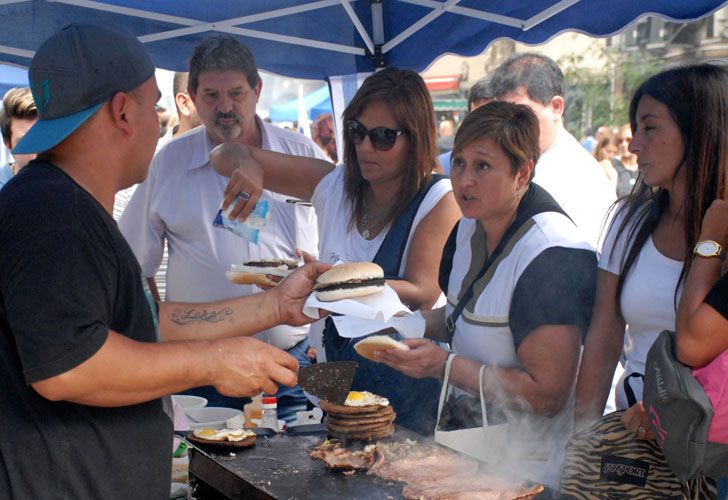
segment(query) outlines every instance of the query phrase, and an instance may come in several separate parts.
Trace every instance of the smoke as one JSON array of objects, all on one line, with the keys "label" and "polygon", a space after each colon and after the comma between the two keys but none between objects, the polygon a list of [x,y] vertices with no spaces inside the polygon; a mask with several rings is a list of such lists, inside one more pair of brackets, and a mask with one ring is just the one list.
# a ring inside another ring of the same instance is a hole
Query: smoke
[{"label": "smoke", "polygon": [[[507,480],[513,483],[535,483],[542,484],[558,491],[559,485],[559,474],[567,441],[573,433],[574,392],[573,386],[567,403],[554,415],[540,415],[533,412],[528,402],[522,397],[516,397],[502,384],[494,384],[491,379],[487,392],[490,403],[487,406],[489,426],[483,427],[482,449],[476,457],[482,462],[479,472]],[[467,415],[472,414],[474,404],[480,413],[480,404],[474,397],[467,407],[453,408],[456,421],[460,415],[467,420]],[[508,423],[507,427],[499,424]]]}]

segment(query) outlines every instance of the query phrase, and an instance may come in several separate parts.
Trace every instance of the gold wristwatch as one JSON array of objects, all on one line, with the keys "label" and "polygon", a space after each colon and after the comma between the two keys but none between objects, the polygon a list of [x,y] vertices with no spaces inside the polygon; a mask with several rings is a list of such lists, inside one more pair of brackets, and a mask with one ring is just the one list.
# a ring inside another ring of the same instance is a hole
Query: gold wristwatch
[{"label": "gold wristwatch", "polygon": [[722,245],[717,242],[713,240],[703,240],[698,242],[694,248],[694,254],[701,257],[709,258],[716,257],[720,258],[724,258],[726,253]]}]

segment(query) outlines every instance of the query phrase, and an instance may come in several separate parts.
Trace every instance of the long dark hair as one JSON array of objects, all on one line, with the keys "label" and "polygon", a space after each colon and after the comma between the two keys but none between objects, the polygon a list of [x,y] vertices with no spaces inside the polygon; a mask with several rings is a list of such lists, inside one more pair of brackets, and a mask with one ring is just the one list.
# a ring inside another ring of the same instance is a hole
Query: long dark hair
[{"label": "long dark hair", "polygon": [[[371,75],[363,83],[343,113],[343,123],[358,118],[370,103],[381,102],[387,105],[394,115],[399,127],[405,131],[410,144],[409,159],[398,198],[391,211],[380,224],[384,227],[397,218],[415,196],[430,180],[433,171],[439,171],[439,165],[436,159],[437,150],[435,131],[435,114],[430,95],[421,76],[413,71],[394,68],[387,68]],[[369,183],[362,177],[354,144],[344,137],[344,174],[346,195],[352,206],[352,217],[348,226],[352,227],[363,217],[366,192]]]},{"label": "long dark hair", "polygon": [[[713,64],[697,64],[669,69],[650,78],[638,88],[630,103],[629,116],[632,130],[636,130],[636,112],[640,99],[644,96],[650,96],[666,106],[681,132],[685,152],[674,175],[677,176],[684,168],[686,177],[683,217],[684,236],[687,245],[680,277],[675,292],[675,304],[679,287],[685,278],[693,259],[692,250],[699,236],[704,215],[713,200],[726,198],[726,176],[728,171],[728,71],[726,67]],[[631,193],[620,201],[617,215],[624,214],[624,218],[618,229],[617,240],[630,227],[627,235],[628,249],[621,264],[621,272],[618,280],[617,297],[618,308],[625,280],[645,243],[655,229],[669,202],[669,192],[662,188],[653,188],[645,184],[640,173],[636,184]]]}]

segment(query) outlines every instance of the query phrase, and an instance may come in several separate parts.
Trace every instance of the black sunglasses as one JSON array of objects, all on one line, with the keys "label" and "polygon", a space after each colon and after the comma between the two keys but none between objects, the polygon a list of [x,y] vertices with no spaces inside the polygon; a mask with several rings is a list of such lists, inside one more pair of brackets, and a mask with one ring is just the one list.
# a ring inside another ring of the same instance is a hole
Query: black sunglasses
[{"label": "black sunglasses", "polygon": [[389,150],[394,146],[398,136],[402,135],[405,131],[404,130],[392,129],[384,127],[377,127],[369,130],[356,120],[349,120],[346,124],[346,130],[347,138],[357,145],[361,144],[368,135],[374,148],[381,151],[385,151]]}]

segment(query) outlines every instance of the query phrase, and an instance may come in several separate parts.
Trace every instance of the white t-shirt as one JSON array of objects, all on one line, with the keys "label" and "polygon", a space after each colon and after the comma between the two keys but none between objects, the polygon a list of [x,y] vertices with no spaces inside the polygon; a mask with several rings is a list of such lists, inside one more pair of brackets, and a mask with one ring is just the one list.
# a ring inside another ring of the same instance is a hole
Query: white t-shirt
[{"label": "white t-shirt", "polygon": [[[159,295],[162,301],[166,300],[166,278],[168,259],[168,251],[165,241],[162,261],[154,277]],[[116,193],[113,211],[113,217],[117,222],[124,211],[136,189],[138,184],[132,186]],[[169,128],[165,134],[158,141],[155,153],[162,149],[165,145],[173,140],[174,130],[180,126],[176,125],[173,127]]]},{"label": "white t-shirt", "polygon": [[533,181],[548,191],[574,222],[583,234],[586,241],[596,248],[605,215],[616,198],[615,190],[605,175],[603,169],[567,130],[562,127],[549,149],[542,153],[535,168],[535,176]]},{"label": "white t-shirt", "polygon": [[[352,208],[346,197],[344,186],[344,166],[339,166],[323,178],[314,191],[311,201],[316,211],[319,227],[319,260],[327,263],[344,262],[373,261],[389,229],[388,227],[383,230],[372,240],[365,239],[355,226],[349,229]],[[444,178],[432,186],[421,203],[414,219],[407,241],[398,275],[404,276],[412,238],[419,224],[446,194],[453,190],[449,178]],[[320,320],[311,325],[310,336],[311,345],[315,347],[319,362],[326,361],[325,352],[321,340],[324,325],[324,321]],[[444,294],[440,301],[444,302]]]},{"label": "white t-shirt", "polygon": [[[260,242],[256,245],[212,224],[222,201],[224,189],[230,179],[215,173],[209,162],[209,154],[214,146],[204,127],[198,127],[175,139],[159,150],[152,161],[147,179],[139,185],[121,217],[119,226],[135,254],[146,277],[154,276],[162,260],[164,240],[169,246],[166,300],[177,302],[209,302],[261,292],[257,287],[230,283],[225,276],[229,267],[244,260],[268,257],[293,257],[297,247],[315,254],[317,245],[317,230],[315,214],[312,208],[286,203],[286,196],[268,191],[263,191],[263,199],[271,200],[270,206],[271,220],[260,233]],[[262,136],[262,147],[267,150],[326,159],[314,142],[301,135],[258,121]],[[307,336],[308,327],[281,326],[262,332],[257,337],[285,350]]]},{"label": "white t-shirt", "polygon": [[[339,166],[322,179],[316,188],[311,201],[315,209],[318,220],[320,240],[319,245],[319,258],[322,262],[334,263],[340,260],[345,262],[372,261],[390,228],[386,228],[371,240],[364,239],[355,226],[349,229],[349,222],[351,218],[352,208],[346,196],[344,185],[344,166]],[[431,187],[418,209],[408,238],[399,272],[400,277],[404,275],[412,238],[419,224],[446,194],[452,191],[450,179],[444,178]]]},{"label": "white t-shirt", "polygon": [[[624,373],[616,386],[616,405],[618,409],[624,409],[629,407],[624,389],[624,379],[633,372],[644,374],[647,353],[659,334],[664,330],[675,330],[676,308],[675,291],[684,262],[674,260],[664,256],[656,248],[650,235],[645,243],[627,276],[621,295],[620,306],[627,325],[624,352],[626,360]],[[620,276],[628,249],[628,240],[633,224],[628,225],[616,241],[616,236],[625,214],[620,212],[615,218],[605,239],[599,261],[599,268]],[[642,399],[642,382],[640,378],[634,377],[628,380],[638,402]]]}]

